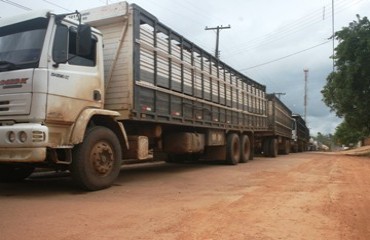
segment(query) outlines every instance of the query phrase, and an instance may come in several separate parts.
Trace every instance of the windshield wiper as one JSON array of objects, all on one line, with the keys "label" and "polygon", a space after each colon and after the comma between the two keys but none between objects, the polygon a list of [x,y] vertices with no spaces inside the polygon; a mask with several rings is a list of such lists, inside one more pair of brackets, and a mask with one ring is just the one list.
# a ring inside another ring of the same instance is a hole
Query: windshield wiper
[{"label": "windshield wiper", "polygon": [[11,70],[19,69],[19,67],[14,63],[7,61],[0,61],[0,71],[4,71]]}]

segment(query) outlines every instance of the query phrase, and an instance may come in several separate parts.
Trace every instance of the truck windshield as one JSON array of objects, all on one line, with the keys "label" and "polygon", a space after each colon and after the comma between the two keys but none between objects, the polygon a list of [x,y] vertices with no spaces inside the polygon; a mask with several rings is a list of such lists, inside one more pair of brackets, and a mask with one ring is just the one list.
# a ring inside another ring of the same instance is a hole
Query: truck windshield
[{"label": "truck windshield", "polygon": [[30,20],[6,26],[0,27],[0,71],[7,71],[19,69],[34,68],[38,66],[47,26],[47,18],[38,18]]}]

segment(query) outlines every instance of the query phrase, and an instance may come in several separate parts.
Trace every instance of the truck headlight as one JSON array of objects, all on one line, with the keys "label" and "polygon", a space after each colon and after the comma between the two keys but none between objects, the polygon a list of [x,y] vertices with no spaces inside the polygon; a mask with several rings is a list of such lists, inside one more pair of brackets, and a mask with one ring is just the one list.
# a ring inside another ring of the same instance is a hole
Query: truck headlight
[{"label": "truck headlight", "polygon": [[12,131],[9,131],[7,135],[8,140],[7,138],[7,140],[11,143],[13,143],[14,142],[16,138],[16,134]]},{"label": "truck headlight", "polygon": [[27,133],[23,131],[22,131],[18,133],[18,137],[19,141],[23,143],[26,142],[27,138]]}]

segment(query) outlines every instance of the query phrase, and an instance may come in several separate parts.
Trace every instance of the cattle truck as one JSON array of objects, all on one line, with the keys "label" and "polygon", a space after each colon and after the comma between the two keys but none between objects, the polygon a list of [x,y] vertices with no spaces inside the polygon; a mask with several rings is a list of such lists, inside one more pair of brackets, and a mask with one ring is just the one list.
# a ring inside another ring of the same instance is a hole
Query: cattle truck
[{"label": "cattle truck", "polygon": [[298,114],[293,114],[292,116],[293,120],[292,137],[291,146],[291,150],[294,152],[302,152],[308,150],[308,146],[310,138],[310,135],[309,130],[304,119]]},{"label": "cattle truck", "polygon": [[14,181],[26,178],[37,168],[50,168],[62,171],[69,171],[76,184],[86,190],[97,190],[110,187],[119,174],[122,161],[133,159],[143,161],[154,158],[162,153],[168,155],[168,161],[191,158],[220,159],[232,164],[246,162],[253,157],[254,132],[267,130],[266,87],[240,73],[162,23],[154,16],[137,5],[121,2],[71,14],[55,14],[50,11],[36,11],[1,20],[0,31],[0,181]]},{"label": "cattle truck", "polygon": [[292,114],[291,110],[274,94],[266,94],[267,104],[268,130],[257,130],[254,135],[255,139],[255,151],[262,154],[267,157],[275,157],[279,154],[289,154],[290,152],[292,136],[292,122],[293,124]]}]

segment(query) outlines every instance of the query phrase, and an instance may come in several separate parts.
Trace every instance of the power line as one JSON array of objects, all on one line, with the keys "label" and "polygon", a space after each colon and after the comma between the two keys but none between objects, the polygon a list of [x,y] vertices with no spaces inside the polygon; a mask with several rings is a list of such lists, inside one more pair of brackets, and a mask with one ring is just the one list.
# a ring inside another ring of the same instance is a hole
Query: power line
[{"label": "power line", "polygon": [[9,0],[0,0],[0,1],[8,4],[19,8],[27,11],[31,11],[32,9],[20,4],[14,2]]},{"label": "power line", "polygon": [[176,4],[181,5],[189,10],[187,12],[194,13],[198,16],[208,20],[212,20],[210,21],[215,22],[223,21],[223,19],[219,17],[215,17],[211,14],[204,14],[205,12],[204,10],[200,9],[200,6],[193,3],[189,2],[189,0],[181,0],[183,1],[176,2]]},{"label": "power line", "polygon": [[258,46],[265,45],[271,42],[275,42],[277,40],[275,39],[280,39],[305,28],[310,25],[315,24],[320,18],[320,22],[322,21],[320,16],[321,14],[321,10],[320,8],[319,13],[316,9],[315,11],[308,14],[303,17],[299,18],[290,24],[286,24],[286,25],[278,29],[278,31],[271,32],[261,36],[257,37],[246,42],[239,49],[235,49],[228,54],[236,53],[242,51],[246,51],[250,49],[254,48]]},{"label": "power line", "polygon": [[[110,3],[114,1],[110,0],[98,0],[101,2],[105,4],[106,5],[110,4]],[[116,0],[116,2],[119,2],[121,0]]]},{"label": "power line", "polygon": [[66,11],[71,12],[73,11],[71,10],[70,10],[59,5],[47,0],[42,0],[45,2],[49,4],[57,7]]},{"label": "power line", "polygon": [[321,46],[330,42],[331,41],[326,41],[322,43],[321,43],[305,49],[288,55],[263,63],[253,66],[238,70],[240,71],[244,71],[255,68],[262,66],[279,61],[287,58],[301,53],[315,48]]},{"label": "power line", "polygon": [[[239,53],[276,42],[277,40],[281,40],[293,34],[303,30],[311,26],[319,23],[323,21],[322,18],[322,9],[320,8],[310,13],[305,16],[298,19],[292,24],[288,24],[282,28],[278,31],[272,32],[259,37],[257,37],[247,42],[238,48],[234,48],[233,50],[226,53],[227,57],[225,58],[229,58]],[[337,13],[346,9],[351,6],[358,4],[364,0],[358,0],[354,2],[347,2],[346,0],[337,1],[337,7],[334,11]],[[326,5],[325,8],[333,8],[329,5]],[[333,11],[330,15],[334,15]]]},{"label": "power line", "polygon": [[[250,67],[250,68],[243,69],[240,71],[256,68],[260,66],[266,65],[289,57],[314,48],[330,42],[331,41],[327,41],[327,42],[322,43],[301,51],[299,51],[295,53],[270,61],[266,63],[259,64],[255,66]],[[365,0],[357,0],[356,2],[352,3],[345,2],[343,1],[338,1],[343,5],[341,5],[334,10],[334,6],[331,6],[331,17],[335,18],[334,17],[334,14],[343,11],[346,7],[351,6],[357,4]],[[275,38],[275,41],[284,37],[284,36],[279,37],[281,38]],[[334,31],[334,26],[332,26],[332,31]],[[239,50],[238,53],[241,53],[242,51],[243,50]],[[266,43],[262,45],[269,44],[267,43]],[[334,45],[334,40],[333,42],[333,47]],[[333,48],[333,53],[334,51],[334,46]],[[334,65],[334,60],[333,62],[333,67]],[[334,2],[334,0],[331,1]]]}]

